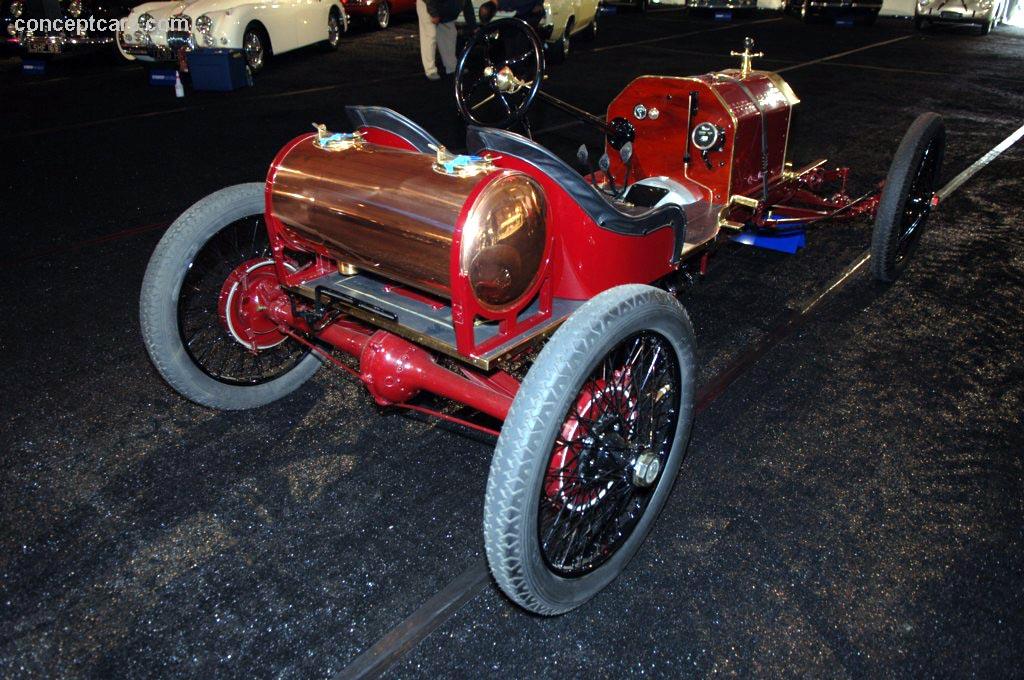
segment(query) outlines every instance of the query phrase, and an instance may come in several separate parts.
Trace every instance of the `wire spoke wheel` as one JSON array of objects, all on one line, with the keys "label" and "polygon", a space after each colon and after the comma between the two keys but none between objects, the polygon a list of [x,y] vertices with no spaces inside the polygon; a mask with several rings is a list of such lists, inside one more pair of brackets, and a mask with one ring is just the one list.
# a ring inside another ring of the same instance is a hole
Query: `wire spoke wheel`
[{"label": "wire spoke wheel", "polygon": [[924,150],[921,162],[910,186],[900,226],[902,230],[898,237],[897,261],[903,260],[909,252],[922,231],[921,227],[930,213],[936,173],[936,163],[939,155],[937,151],[938,140],[932,139]]},{"label": "wire spoke wheel", "polygon": [[926,113],[919,116],[908,129],[894,155],[881,195],[875,217],[871,248],[871,266],[874,279],[886,283],[894,282],[908,264],[910,256],[920,240],[936,198],[935,190],[940,176],[945,144],[945,129],[941,117],[934,113]]},{"label": "wire spoke wheel", "polygon": [[598,294],[575,311],[544,346],[522,383],[503,426],[491,464],[484,510],[484,534],[488,563],[499,586],[514,602],[533,612],[549,615],[564,613],[586,602],[617,576],[640,547],[670,493],[683,458],[692,420],[695,370],[693,330],[685,311],[675,298],[664,291],[645,285],[622,285]]},{"label": "wire spoke wheel", "polygon": [[654,483],[670,452],[679,415],[675,405],[681,382],[679,365],[667,341],[660,335],[644,331],[622,341],[592,371],[569,412],[553,448],[540,497],[538,517],[538,535],[544,559],[554,572],[569,577],[578,577],[600,566],[629,537],[650,501]]},{"label": "wire spoke wheel", "polygon": [[212,378],[228,385],[257,385],[271,381],[289,372],[305,358],[309,350],[280,331],[274,322],[261,313],[261,291],[278,284],[262,214],[233,221],[214,235],[199,251],[189,267],[181,288],[178,305],[178,330],[182,344],[195,365]]},{"label": "wire spoke wheel", "polygon": [[[273,307],[285,303],[264,220],[265,186],[260,182],[232,186],[205,197],[182,214],[162,237],[147,265],[140,296],[140,323],[144,342],[153,364],[169,385],[188,399],[212,408],[236,410],[258,407],[290,394],[312,376],[321,365],[318,358],[290,336],[266,313]],[[286,258],[282,266],[293,271],[299,266]]]},{"label": "wire spoke wheel", "polygon": [[264,64],[265,54],[265,50],[262,38],[259,31],[253,28],[246,30],[243,40],[243,50],[248,65],[251,71],[255,73],[261,70]]}]

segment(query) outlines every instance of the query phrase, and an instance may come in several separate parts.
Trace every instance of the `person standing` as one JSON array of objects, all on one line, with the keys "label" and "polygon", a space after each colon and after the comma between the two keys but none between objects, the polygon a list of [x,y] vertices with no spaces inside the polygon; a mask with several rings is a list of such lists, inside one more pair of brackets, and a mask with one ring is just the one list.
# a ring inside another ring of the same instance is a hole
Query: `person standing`
[{"label": "person standing", "polygon": [[423,67],[427,78],[435,81],[441,79],[436,64],[436,53],[440,51],[442,63],[447,74],[453,74],[457,68],[456,55],[457,32],[454,20],[463,9],[463,0],[416,0],[420,39],[420,50]]}]

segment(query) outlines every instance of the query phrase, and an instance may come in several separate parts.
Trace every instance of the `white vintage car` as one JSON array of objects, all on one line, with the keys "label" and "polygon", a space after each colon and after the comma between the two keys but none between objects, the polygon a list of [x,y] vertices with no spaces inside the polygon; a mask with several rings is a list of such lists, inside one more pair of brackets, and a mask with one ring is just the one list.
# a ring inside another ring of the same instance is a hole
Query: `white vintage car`
[{"label": "white vintage car", "polygon": [[269,3],[240,0],[184,0],[149,2],[135,7],[125,21],[125,30],[118,33],[118,46],[125,59],[149,61],[180,61],[186,52],[198,48],[225,48],[242,50],[251,71],[255,73],[262,69],[269,56],[306,46],[321,43],[332,50],[337,48],[340,36],[348,27],[347,17],[340,0],[282,0]]},{"label": "white vintage car", "polygon": [[[579,37],[589,41],[596,38],[598,28],[599,0],[546,0],[543,4],[544,16],[539,25],[539,31],[546,44],[549,57],[557,62],[565,59],[571,50],[573,40]],[[481,6],[491,2],[500,6],[499,0],[472,0],[475,13],[479,20]],[[514,12],[498,10],[492,20],[515,16]],[[464,20],[461,14],[457,20],[457,24],[463,24]]]},{"label": "white vintage car", "polygon": [[954,3],[947,0],[918,0],[915,6],[914,24],[919,30],[927,28],[934,24],[973,24],[981,35],[986,35],[1006,19],[1010,4],[1009,0],[958,0]]}]

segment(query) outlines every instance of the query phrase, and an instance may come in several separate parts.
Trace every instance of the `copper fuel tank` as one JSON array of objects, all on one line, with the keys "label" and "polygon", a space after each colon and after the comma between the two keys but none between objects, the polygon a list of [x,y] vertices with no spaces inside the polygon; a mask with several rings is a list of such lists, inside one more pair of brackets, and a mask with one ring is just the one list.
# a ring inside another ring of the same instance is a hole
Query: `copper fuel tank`
[{"label": "copper fuel tank", "polygon": [[[495,168],[486,158],[478,168],[446,167],[440,158],[456,159],[442,150],[435,156],[361,142],[340,150],[325,150],[310,137],[300,141],[286,151],[272,172],[271,211],[282,223],[304,237],[325,246],[347,273],[352,267],[450,298],[453,256],[457,258],[457,271],[468,279],[473,294],[484,309],[497,312],[520,305],[540,277],[547,238],[547,205],[541,185],[523,173]],[[459,254],[452,253],[458,219],[466,207]]]}]

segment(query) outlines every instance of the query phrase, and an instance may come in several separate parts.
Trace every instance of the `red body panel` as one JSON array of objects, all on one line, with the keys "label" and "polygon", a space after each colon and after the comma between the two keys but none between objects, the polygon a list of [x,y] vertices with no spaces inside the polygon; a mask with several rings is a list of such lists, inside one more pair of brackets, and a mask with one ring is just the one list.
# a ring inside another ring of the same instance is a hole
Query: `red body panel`
[{"label": "red body panel", "polygon": [[[688,78],[652,76],[641,77],[630,83],[608,108],[607,119],[624,118],[636,127],[633,158],[633,178],[668,176],[692,188],[695,193],[716,204],[726,203],[732,194],[752,195],[762,184],[761,155],[761,118],[756,105],[735,79],[740,80],[740,71],[724,71],[719,74],[707,74]],[[740,81],[760,103],[766,114],[768,135],[769,181],[780,179],[784,166],[792,105],[798,101],[783,80],[774,74],[754,71]],[[688,132],[701,122],[710,122],[725,131],[725,142],[721,149],[709,154],[710,170],[705,164],[698,149],[692,146]],[[626,170],[617,153],[609,149],[613,175],[621,178]],[[647,111],[658,110],[657,117],[636,118],[634,110],[641,103]],[[698,94],[698,108],[694,120],[690,120],[690,92]],[[691,161],[688,168],[684,166],[684,157],[689,146]]]}]

